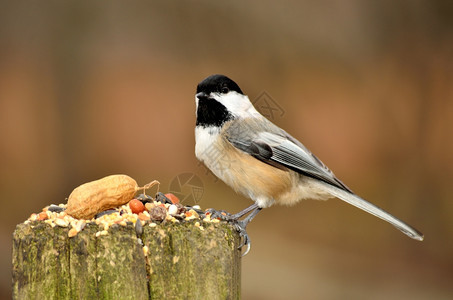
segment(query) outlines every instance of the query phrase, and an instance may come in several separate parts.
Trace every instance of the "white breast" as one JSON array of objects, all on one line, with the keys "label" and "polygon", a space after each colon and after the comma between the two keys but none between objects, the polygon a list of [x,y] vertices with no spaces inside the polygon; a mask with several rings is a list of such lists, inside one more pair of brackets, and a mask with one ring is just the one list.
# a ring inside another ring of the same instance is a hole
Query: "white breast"
[{"label": "white breast", "polygon": [[196,143],[195,148],[195,152],[196,156],[199,160],[204,162],[207,157],[214,146],[214,141],[216,141],[219,135],[220,129],[217,127],[205,127],[197,126],[195,129],[195,139]]},{"label": "white breast", "polygon": [[225,150],[225,145],[221,138],[220,132],[220,128],[216,127],[204,127],[198,126],[195,130],[195,137],[196,141],[195,150],[196,157],[205,164],[208,169],[217,177],[229,185],[232,186],[231,177],[231,159],[229,159]]}]

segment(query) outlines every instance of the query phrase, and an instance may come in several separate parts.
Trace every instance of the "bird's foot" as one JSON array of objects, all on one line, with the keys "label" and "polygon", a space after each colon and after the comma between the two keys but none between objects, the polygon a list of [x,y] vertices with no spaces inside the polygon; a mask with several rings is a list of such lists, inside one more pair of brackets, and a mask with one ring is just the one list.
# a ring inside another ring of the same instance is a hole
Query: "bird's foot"
[{"label": "bird's foot", "polygon": [[[248,224],[261,209],[255,204],[236,214],[231,214],[223,210],[208,209],[206,212],[211,214],[211,219],[218,219],[226,221],[230,223],[239,234],[241,238],[241,243],[238,248],[240,250],[245,246],[247,247],[242,256],[244,256],[250,251],[251,245],[251,241],[249,236],[247,233],[246,228]],[[249,212],[253,212],[243,220],[239,219]]]}]

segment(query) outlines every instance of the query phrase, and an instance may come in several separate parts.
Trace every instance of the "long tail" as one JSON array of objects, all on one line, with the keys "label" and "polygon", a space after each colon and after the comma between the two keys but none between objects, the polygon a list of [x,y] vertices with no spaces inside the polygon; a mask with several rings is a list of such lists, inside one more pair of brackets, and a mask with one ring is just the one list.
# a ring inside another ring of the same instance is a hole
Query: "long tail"
[{"label": "long tail", "polygon": [[413,239],[420,241],[423,241],[424,237],[422,233],[380,208],[356,195],[323,182],[319,182],[319,184],[322,184],[322,187],[334,196],[346,202],[371,214],[390,223],[402,232]]}]

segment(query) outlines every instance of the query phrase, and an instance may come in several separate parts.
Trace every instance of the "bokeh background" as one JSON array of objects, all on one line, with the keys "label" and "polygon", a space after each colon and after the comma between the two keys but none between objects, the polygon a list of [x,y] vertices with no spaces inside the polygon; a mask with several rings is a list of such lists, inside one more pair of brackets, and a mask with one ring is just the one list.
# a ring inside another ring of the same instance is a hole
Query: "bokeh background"
[{"label": "bokeh background", "polygon": [[6,1],[2,1],[0,12],[0,198],[2,204],[0,223],[0,298],[11,298],[11,239],[15,226],[50,203],[63,203],[73,188],[82,183],[117,173],[129,174],[141,184],[157,179],[165,193],[173,179],[182,173],[192,173],[201,180],[205,192],[199,202],[202,208],[214,207],[236,212],[250,204],[250,200],[238,196],[199,165],[194,155],[195,85],[209,74],[222,73],[234,79],[253,101],[264,92],[283,112],[272,116],[273,121],[299,139],[329,166],[353,190],[421,230],[427,236],[424,242],[413,241],[382,221],[335,199],[326,202],[306,201],[292,207],[274,207],[264,210],[250,225],[248,231],[252,239],[252,250],[242,261],[242,292],[245,299],[453,299],[453,207],[451,181],[453,177],[453,12],[451,1],[389,1],[334,0],[330,1],[204,1]]}]

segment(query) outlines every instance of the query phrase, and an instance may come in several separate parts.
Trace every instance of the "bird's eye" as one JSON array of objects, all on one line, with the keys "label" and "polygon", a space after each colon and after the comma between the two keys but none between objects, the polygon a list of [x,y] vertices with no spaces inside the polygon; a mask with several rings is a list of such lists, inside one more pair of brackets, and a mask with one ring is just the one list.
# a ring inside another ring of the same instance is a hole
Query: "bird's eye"
[{"label": "bird's eye", "polygon": [[221,89],[221,93],[224,93],[225,94],[229,92],[229,91],[228,87],[222,87]]}]

